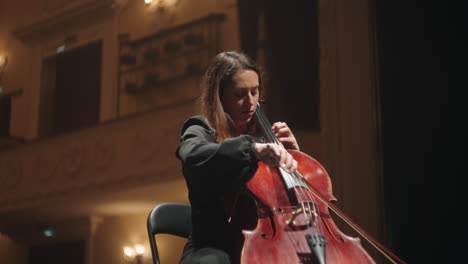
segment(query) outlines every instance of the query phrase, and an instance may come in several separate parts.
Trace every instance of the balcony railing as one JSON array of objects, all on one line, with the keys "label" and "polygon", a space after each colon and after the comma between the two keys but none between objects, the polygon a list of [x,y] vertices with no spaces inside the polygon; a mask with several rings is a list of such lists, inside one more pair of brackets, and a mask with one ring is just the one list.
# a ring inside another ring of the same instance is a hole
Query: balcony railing
[{"label": "balcony railing", "polygon": [[179,139],[180,129],[184,120],[194,113],[194,104],[192,100],[178,105],[110,122],[30,143],[0,152],[0,211],[6,211],[33,206],[59,199],[135,187],[164,180],[173,179],[180,176],[179,165],[174,155]]}]

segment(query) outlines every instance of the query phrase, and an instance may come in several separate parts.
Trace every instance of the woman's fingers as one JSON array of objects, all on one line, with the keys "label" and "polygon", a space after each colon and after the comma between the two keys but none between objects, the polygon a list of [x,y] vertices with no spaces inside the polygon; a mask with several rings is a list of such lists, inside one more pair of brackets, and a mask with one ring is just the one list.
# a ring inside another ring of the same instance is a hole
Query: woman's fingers
[{"label": "woman's fingers", "polygon": [[280,153],[276,145],[273,144],[257,143],[255,145],[255,154],[257,158],[257,159],[262,161],[268,165],[272,166],[276,164],[277,157],[279,157]]},{"label": "woman's fingers", "polygon": [[279,162],[281,163],[279,163],[282,167],[286,168],[287,163],[288,155],[287,151],[283,148],[281,148],[280,151],[279,160],[280,158]]},{"label": "woman's fingers", "polygon": [[293,159],[292,157],[288,152],[285,158],[286,159],[284,168],[288,170],[292,167],[292,163]]},{"label": "woman's fingers", "polygon": [[292,155],[286,151],[285,152],[286,160],[284,166],[284,168],[290,172],[294,172],[297,168],[297,161],[295,161]]},{"label": "woman's fingers", "polygon": [[292,172],[297,169],[297,163],[289,152],[284,148],[274,144],[266,143],[268,144],[260,143],[255,144],[255,150],[257,158],[262,161],[266,164],[272,166],[277,165],[288,171]]},{"label": "woman's fingers", "polygon": [[285,148],[289,149],[293,149],[298,150],[297,143],[294,137],[281,137],[277,139],[285,146]]},{"label": "woman's fingers", "polygon": [[297,141],[294,136],[292,132],[285,122],[277,122],[273,124],[272,129],[279,141],[288,149],[292,149],[299,150],[299,147]]},{"label": "woman's fingers", "polygon": [[279,128],[276,132],[275,130],[275,135],[278,137],[287,137],[291,135],[292,133],[289,127],[281,127],[283,128]]},{"label": "woman's fingers", "polygon": [[276,137],[287,137],[291,135],[292,133],[289,127],[283,122],[277,122],[272,126],[272,130]]}]

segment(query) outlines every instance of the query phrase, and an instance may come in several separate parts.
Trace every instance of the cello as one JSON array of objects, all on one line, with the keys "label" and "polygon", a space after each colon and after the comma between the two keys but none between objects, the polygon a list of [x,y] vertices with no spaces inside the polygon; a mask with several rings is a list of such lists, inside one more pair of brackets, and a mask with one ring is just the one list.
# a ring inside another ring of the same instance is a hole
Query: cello
[{"label": "cello", "polygon": [[[351,237],[341,232],[331,218],[330,211],[333,212],[383,255],[391,263],[407,264],[394,254],[356,224],[331,202],[337,199],[333,196],[331,180],[326,170],[318,161],[304,153],[294,150],[287,150],[298,163],[298,169],[294,172],[285,171],[281,166],[271,167],[259,161],[258,168],[253,178],[246,183],[246,192],[254,201],[256,207],[257,221],[255,228],[250,230],[243,230],[244,240],[240,258],[242,264],[262,263],[275,264],[299,263],[316,264],[376,263],[362,246],[359,238]],[[282,145],[271,130],[271,125],[261,108],[258,102],[255,114],[257,123],[263,131],[266,142]]]}]

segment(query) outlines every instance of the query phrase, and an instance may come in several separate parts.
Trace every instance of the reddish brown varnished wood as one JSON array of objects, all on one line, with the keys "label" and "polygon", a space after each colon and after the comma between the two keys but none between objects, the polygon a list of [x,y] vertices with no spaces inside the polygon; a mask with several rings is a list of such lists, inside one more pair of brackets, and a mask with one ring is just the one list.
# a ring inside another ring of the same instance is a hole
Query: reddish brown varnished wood
[{"label": "reddish brown varnished wood", "polygon": [[[316,230],[293,230],[286,222],[291,216],[291,212],[272,213],[273,208],[284,208],[294,206],[288,197],[280,174],[277,169],[267,166],[259,161],[259,167],[255,175],[247,184],[248,190],[254,195],[258,205],[259,218],[255,230],[243,230],[245,239],[241,257],[241,264],[248,264],[264,263],[273,264],[304,263],[312,264],[314,257],[305,239],[305,235]],[[326,264],[376,263],[362,246],[359,238],[350,237],[341,232],[335,224],[330,216],[327,204],[316,199],[320,214],[320,219],[317,223],[323,231],[323,235],[327,241],[326,248]],[[336,200],[332,192],[332,185],[328,174],[321,164],[311,157],[301,152],[288,150],[298,163],[298,170],[304,177],[306,181],[318,191],[329,201]]]}]

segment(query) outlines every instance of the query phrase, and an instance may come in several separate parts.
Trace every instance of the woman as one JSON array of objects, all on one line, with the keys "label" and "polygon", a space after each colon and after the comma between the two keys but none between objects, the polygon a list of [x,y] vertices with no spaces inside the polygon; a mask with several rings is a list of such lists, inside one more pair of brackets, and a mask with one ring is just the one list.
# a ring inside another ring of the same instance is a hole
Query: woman
[{"label": "woman", "polygon": [[[253,61],[243,53],[230,51],[218,54],[210,64],[203,78],[201,102],[202,115],[191,117],[183,124],[181,142],[176,152],[177,156],[181,161],[183,172],[189,192],[189,198],[192,208],[192,233],[186,246],[180,263],[237,263],[243,238],[240,227],[230,221],[233,197],[256,172],[258,160],[270,165],[280,164],[285,170],[296,171],[297,163],[287,151],[274,144],[263,143],[255,136],[255,123],[253,119],[261,89],[261,77],[259,69]],[[287,124],[278,121],[271,126],[273,131],[286,148],[300,150],[296,140]]]}]

